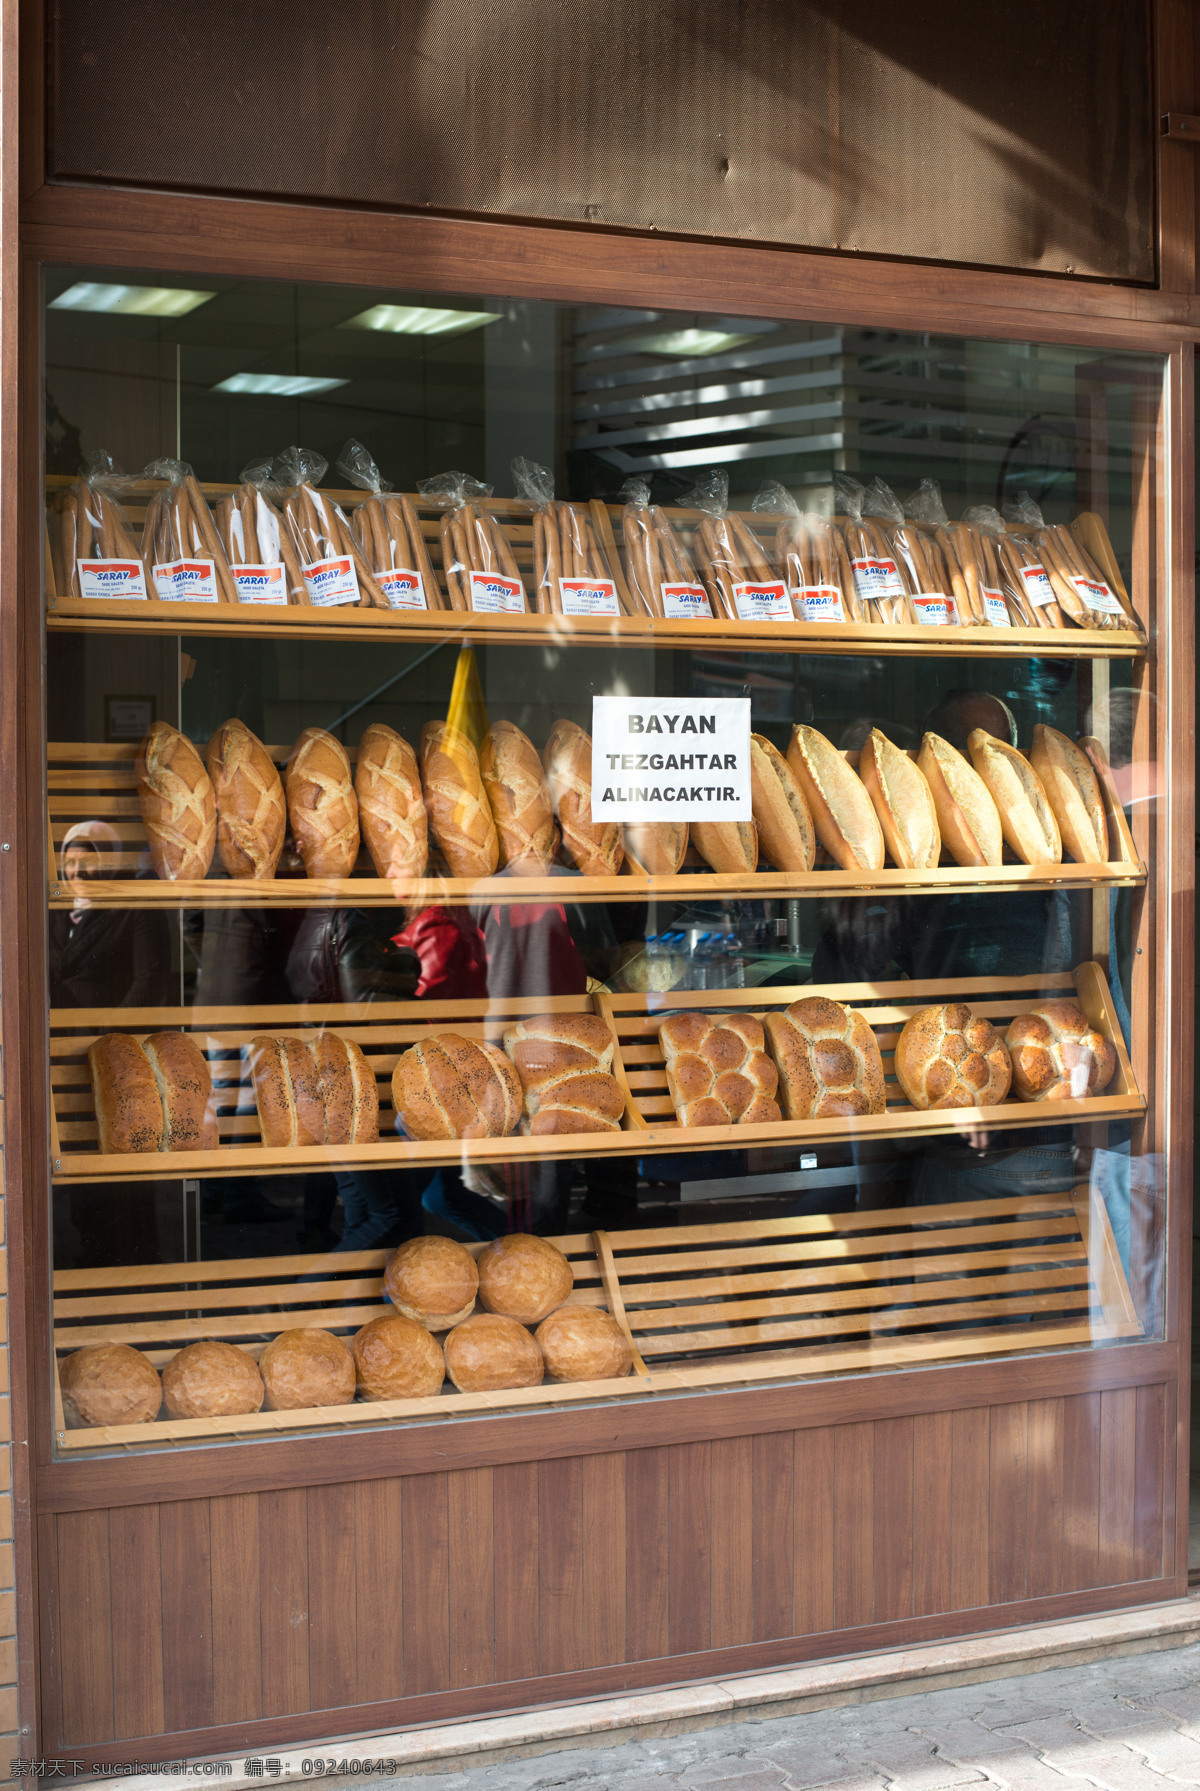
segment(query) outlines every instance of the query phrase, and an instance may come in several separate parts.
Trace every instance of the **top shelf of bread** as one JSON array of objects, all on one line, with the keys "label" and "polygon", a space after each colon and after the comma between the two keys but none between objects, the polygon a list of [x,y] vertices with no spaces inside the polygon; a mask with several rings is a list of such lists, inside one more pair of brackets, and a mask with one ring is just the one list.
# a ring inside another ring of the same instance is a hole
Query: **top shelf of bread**
[{"label": "top shelf of bread", "polygon": [[556,503],[537,511],[522,499],[479,498],[448,506],[418,495],[297,487],[273,500],[254,487],[200,482],[128,481],[118,500],[84,483],[54,474],[48,478],[43,585],[50,629],[417,641],[469,635],[481,641],[569,643],[856,654],[953,652],[970,657],[1116,657],[1144,652],[1147,640],[1130,601],[1102,517],[1086,511],[1067,526],[993,534],[972,524],[933,525],[836,518],[830,523],[773,512],[711,514],[697,509]]}]

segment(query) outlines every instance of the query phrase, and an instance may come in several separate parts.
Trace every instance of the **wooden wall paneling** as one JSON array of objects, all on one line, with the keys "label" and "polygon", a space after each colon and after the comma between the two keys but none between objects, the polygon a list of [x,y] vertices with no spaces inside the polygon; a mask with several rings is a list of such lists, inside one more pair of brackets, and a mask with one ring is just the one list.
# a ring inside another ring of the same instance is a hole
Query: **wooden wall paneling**
[{"label": "wooden wall paneling", "polygon": [[448,1591],[448,1492],[446,1475],[422,1475],[404,1480],[402,1506],[403,1518],[402,1593],[404,1613],[404,1683],[406,1696],[446,1690],[450,1685]]},{"label": "wooden wall paneling", "polygon": [[766,1640],[794,1633],[794,1438],[785,1432],[754,1437],[752,1504],[753,1544],[752,1584],[754,1640]]},{"label": "wooden wall paneling", "polygon": [[913,1420],[913,1613],[919,1615],[945,1611],[952,1607],[953,1505],[953,1413],[918,1414]]},{"label": "wooden wall paneling", "polygon": [[[38,1692],[37,1708],[42,1725],[37,1744],[51,1750],[64,1744],[61,1708],[61,1665],[59,1657],[57,1597],[58,1587],[57,1558],[57,1517],[45,1516],[36,1519],[38,1572],[37,1581],[37,1647],[34,1662]],[[31,1651],[28,1647],[17,1652],[28,1656]]]},{"label": "wooden wall paneling", "polygon": [[794,1622],[796,1634],[811,1634],[833,1629],[835,1618],[834,1575],[835,1533],[834,1500],[835,1458],[833,1428],[824,1425],[794,1432],[795,1527],[793,1552],[794,1574]]},{"label": "wooden wall paneling", "polygon": [[1176,1574],[1178,1561],[1182,1575],[1186,1577],[1188,1561],[1188,1537],[1190,1506],[1187,1477],[1189,1469],[1188,1411],[1180,1409],[1182,1403],[1175,1382],[1164,1383],[1163,1538],[1163,1575],[1169,1578]]},{"label": "wooden wall paneling", "polygon": [[[672,1446],[668,1456],[668,1629],[669,1653],[684,1654],[706,1651],[711,1645],[712,1619],[712,1542],[713,1514],[711,1474],[712,1444],[705,1442]],[[791,1516],[790,1472],[788,1479],[788,1520]],[[783,1561],[777,1562],[777,1570],[783,1573]],[[757,1570],[757,1550],[752,1572]]]},{"label": "wooden wall paneling", "polygon": [[209,1500],[198,1499],[164,1506],[160,1512],[160,1554],[162,1573],[162,1609],[164,1716],[167,1733],[207,1727],[213,1723],[212,1609],[211,1605],[212,1561]]},{"label": "wooden wall paneling", "polygon": [[583,1489],[582,1464],[577,1458],[539,1464],[539,1622],[542,1674],[578,1672],[583,1665],[583,1567],[580,1543],[583,1529]]},{"label": "wooden wall paneling", "polygon": [[952,1413],[951,1477],[953,1512],[951,1544],[951,1609],[970,1609],[986,1604],[988,1596],[990,1485],[989,1462],[991,1411],[986,1407],[976,1407]]},{"label": "wooden wall paneling", "polygon": [[539,1573],[540,1524],[539,1467],[536,1461],[497,1466],[493,1471],[493,1501],[492,1524],[494,1551],[493,1579],[496,1673],[498,1682],[535,1677],[539,1671],[539,1636],[540,1626]]},{"label": "wooden wall paneling", "polygon": [[[403,1640],[404,1630],[402,1484],[399,1478],[361,1483],[355,1487],[357,1646],[357,1698],[361,1702],[386,1700],[403,1696]],[[491,1583],[491,1561],[486,1572]]]},{"label": "wooden wall paneling", "polygon": [[1026,1596],[1028,1519],[1027,1496],[1028,1442],[1028,1407],[1024,1402],[993,1408],[990,1417],[989,1440],[989,1524],[988,1528],[989,1600],[994,1603],[1014,1602]]},{"label": "wooden wall paneling", "polygon": [[583,1559],[584,1667],[595,1667],[625,1660],[626,1646],[626,1461],[623,1453],[585,1457],[582,1462],[583,1519],[582,1548]]},{"label": "wooden wall paneling", "polygon": [[108,1513],[114,1730],[115,1738],[157,1735],[164,1731],[164,1705],[159,1507],[126,1507]]},{"label": "wooden wall paneling", "polygon": [[487,1468],[458,1470],[447,1477],[449,1554],[448,1569],[450,1668],[451,1685],[460,1686],[492,1683],[496,1677],[493,1508],[493,1469]]},{"label": "wooden wall paneling", "polygon": [[875,1424],[874,1453],[874,1513],[873,1536],[874,1578],[874,1616],[876,1621],[895,1621],[911,1615],[913,1607],[914,1421],[911,1417],[900,1417]]},{"label": "wooden wall paneling", "polygon": [[[210,1532],[214,1570],[212,1586],[212,1651],[214,1720],[218,1725],[251,1720],[262,1715],[262,1652],[259,1529],[260,1505],[256,1495],[238,1494],[210,1501]],[[343,1597],[349,1598],[350,1586],[344,1587]]]},{"label": "wooden wall paneling", "polygon": [[110,1595],[111,1574],[107,1511],[100,1511],[59,1518],[57,1535],[58,1631],[64,1744],[69,1746],[114,1739],[114,1698]]},{"label": "wooden wall paneling", "polygon": [[839,1629],[872,1623],[874,1614],[874,1452],[875,1426],[867,1422],[839,1425],[834,1432],[834,1626]]},{"label": "wooden wall paneling", "polygon": [[1100,1398],[1099,1511],[1099,1584],[1119,1584],[1134,1579],[1136,1475],[1137,1389],[1107,1391]]},{"label": "wooden wall paneling", "polygon": [[1065,1593],[1099,1585],[1099,1474],[1100,1452],[1100,1394],[1070,1396],[1064,1402],[1064,1513],[1062,1586]]},{"label": "wooden wall paneling", "polygon": [[1164,1570],[1164,1501],[1167,1440],[1165,1421],[1165,1388],[1161,1386],[1135,1389],[1136,1415],[1133,1579],[1147,1579],[1160,1576]]},{"label": "wooden wall paneling", "polygon": [[669,1588],[667,1567],[669,1543],[669,1449],[665,1447],[631,1450],[626,1457],[626,1511],[627,1517],[626,1590],[627,1660],[651,1660],[669,1652]]},{"label": "wooden wall paneling", "polygon": [[[752,1497],[753,1471],[753,1439],[748,1437],[720,1438],[711,1443],[711,1498],[713,1518],[711,1577],[711,1638],[714,1649],[751,1642],[753,1634],[752,1568],[753,1556]],[[797,1523],[809,1497],[811,1481],[803,1485],[797,1468]],[[796,1433],[797,1448],[803,1438],[812,1436],[828,1439],[831,1433],[825,1428]],[[802,1559],[802,1544],[797,1540],[796,1553],[797,1573]]]},{"label": "wooden wall paneling", "polygon": [[[259,1494],[259,1581],[262,1711],[264,1717],[281,1716],[310,1708],[309,1647],[308,1496],[305,1487]],[[377,1606],[375,1636],[390,1633],[391,1610],[399,1613],[398,1585],[392,1607]],[[397,1482],[367,1482],[356,1491],[368,1501]],[[380,1695],[400,1695],[399,1677],[393,1689]]]},{"label": "wooden wall paneling", "polygon": [[[1159,138],[1158,182],[1158,259],[1160,284],[1165,291],[1195,292],[1196,288],[1197,201],[1195,147],[1186,140]],[[1194,30],[1194,7],[1186,0],[1155,0],[1154,15],[1158,85],[1158,112],[1195,114],[1197,97]]]},{"label": "wooden wall paneling", "polygon": [[1051,1596],[1062,1591],[1064,1472],[1063,1445],[1064,1412],[1062,1399],[1029,1401],[1027,1439],[1027,1589],[1029,1596]]},{"label": "wooden wall paneling", "polygon": [[356,1701],[357,1681],[356,1667],[357,1647],[355,1489],[352,1483],[309,1488],[307,1521],[309,1616],[309,1658],[310,1688],[332,1709]]}]

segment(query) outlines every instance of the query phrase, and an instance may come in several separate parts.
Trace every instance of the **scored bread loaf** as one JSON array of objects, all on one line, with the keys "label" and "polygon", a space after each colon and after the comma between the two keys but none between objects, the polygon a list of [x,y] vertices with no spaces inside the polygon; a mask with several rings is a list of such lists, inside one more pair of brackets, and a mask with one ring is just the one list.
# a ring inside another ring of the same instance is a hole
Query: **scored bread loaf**
[{"label": "scored bread loaf", "polygon": [[526,1115],[521,1128],[534,1136],[620,1129],[624,1107],[624,1093],[612,1070],[615,1042],[611,1029],[600,1016],[585,1014],[530,1019],[504,1031],[503,1047],[516,1068],[521,1084]]},{"label": "scored bread loaf", "polygon": [[999,815],[1004,838],[1022,863],[1034,865],[1062,862],[1062,843],[1058,824],[1042,783],[1026,758],[1013,746],[978,727],[967,738],[973,765],[994,799]]},{"label": "scored bread loaf", "polygon": [[634,872],[642,876],[672,876],[678,873],[686,853],[689,836],[688,822],[626,822],[623,827],[624,855]]},{"label": "scored bread loaf", "polygon": [[692,1012],[672,1015],[659,1026],[658,1036],[664,1055],[668,1088],[681,1127],[764,1123],[782,1118],[776,1098],[778,1071],[766,1052],[762,1022],[749,1015],[708,1015]]},{"label": "scored bread loaf", "polygon": [[999,813],[986,784],[962,754],[946,740],[933,733],[925,733],[917,762],[933,798],[942,844],[956,864],[965,867],[998,866],[1002,862],[1003,838]]},{"label": "scored bread loaf", "polygon": [[308,1147],[322,1144],[325,1139],[324,1097],[316,1061],[305,1043],[296,1038],[285,1038],[283,1042],[284,1062],[290,1084],[295,1123],[295,1146]]},{"label": "scored bread loaf", "polygon": [[145,827],[151,862],[157,877],[168,880],[205,878],[211,865],[216,839],[216,803],[212,782],[193,744],[163,720],[154,722],[139,748],[134,772],[140,815]]},{"label": "scored bread loaf", "polygon": [[552,862],[559,842],[551,797],[541,761],[528,737],[510,721],[495,722],[485,737],[479,755],[480,774],[495,823],[502,866],[530,875],[544,874]]},{"label": "scored bread loaf", "polygon": [[810,809],[802,787],[792,767],[768,738],[752,732],[750,753],[752,808],[761,853],[777,871],[811,872],[815,861],[816,834]]},{"label": "scored bread loaf", "polygon": [[239,720],[232,718],[221,725],[209,740],[206,756],[217,808],[217,846],[222,865],[231,878],[260,880],[274,878],[284,844],[287,818],[283,787],[278,770],[260,740]]},{"label": "scored bread loaf", "polygon": [[163,1112],[154,1071],[137,1039],[125,1033],[111,1033],[94,1040],[87,1050],[98,1133],[98,1148],[101,1155],[157,1152],[162,1148]]},{"label": "scored bread loaf", "polygon": [[323,1142],[335,1145],[374,1142],[378,1141],[378,1090],[373,1072],[358,1043],[335,1033],[323,1032],[306,1046],[313,1059],[320,1089],[323,1112]]},{"label": "scored bread loaf", "polygon": [[786,758],[798,779],[814,821],[816,832],[827,852],[842,869],[852,871],[883,869],[885,854],[883,833],[864,785],[840,752],[818,731],[802,724],[795,724]]},{"label": "scored bread loaf", "polygon": [[934,800],[928,784],[917,764],[877,728],[873,728],[860,753],[859,775],[873,805],[882,830],[887,850],[898,869],[927,869],[937,866],[941,851],[941,837]]},{"label": "scored bread loaf", "polygon": [[914,1013],[903,1027],[895,1048],[893,1068],[911,1106],[922,1110],[993,1106],[1005,1100],[1011,1081],[1011,1065],[1007,1048],[991,1023],[982,1016],[974,1016],[965,1002],[929,1006]]},{"label": "scored bread loaf", "polygon": [[1118,1062],[1113,1044],[1091,1025],[1081,1005],[1069,999],[1048,999],[1014,1018],[1007,1030],[1005,1041],[1011,1058],[1014,1093],[1023,1101],[1053,1101],[1101,1094],[1111,1081]]},{"label": "scored bread loaf", "polygon": [[737,822],[691,822],[689,831],[690,840],[702,858],[714,872],[749,873],[756,869],[758,860],[758,831],[752,820]]},{"label": "scored bread loaf", "polygon": [[398,880],[420,877],[425,871],[428,855],[428,825],[416,755],[411,745],[389,726],[377,722],[367,727],[359,742],[355,774],[355,786],[361,831],[378,878]]},{"label": "scored bread loaf", "polygon": [[402,1052],[392,1076],[393,1107],[407,1132],[416,1139],[433,1140],[507,1136],[516,1130],[522,1111],[522,1091],[518,1074],[503,1052],[486,1041],[474,1042],[452,1032],[435,1034]]},{"label": "scored bread loaf", "polygon": [[477,878],[492,876],[499,863],[499,842],[492,811],[482,782],[477,753],[468,736],[444,722],[428,722],[422,730],[420,744],[421,767],[429,827],[454,877]]},{"label": "scored bread loaf", "polygon": [[299,735],[285,768],[288,817],[308,878],[349,878],[358,855],[360,839],[357,801],[349,759],[341,743],[326,730],[310,726]]},{"label": "scored bread loaf", "polygon": [[619,822],[596,822],[592,820],[591,737],[575,723],[561,718],[553,724],[543,755],[548,785],[563,844],[579,871],[586,876],[614,876],[620,869],[625,854]]},{"label": "scored bread loaf", "polygon": [[1039,778],[1059,826],[1063,846],[1077,863],[1107,863],[1109,852],[1108,823],[1099,781],[1093,765],[1083,748],[1058,731],[1041,723],[1035,725],[1029,760]]},{"label": "scored bread loaf", "polygon": [[883,1113],[886,1105],[882,1058],[875,1034],[862,1014],[834,1000],[813,995],[792,1003],[785,1011],[768,1013],[765,1023],[768,1046],[778,1070],[781,1105],[788,1119],[796,1120]]},{"label": "scored bread loaf", "polygon": [[264,1146],[273,1148],[375,1142],[378,1137],[378,1093],[373,1072],[356,1042],[331,1033],[320,1033],[312,1042],[266,1035],[253,1037],[247,1051]]},{"label": "scored bread loaf", "polygon": [[195,1039],[188,1034],[168,1031],[151,1035],[143,1041],[142,1048],[155,1081],[162,1115],[162,1133],[159,1149],[163,1151],[210,1150],[218,1148],[219,1138],[215,1099],[208,1062]]}]

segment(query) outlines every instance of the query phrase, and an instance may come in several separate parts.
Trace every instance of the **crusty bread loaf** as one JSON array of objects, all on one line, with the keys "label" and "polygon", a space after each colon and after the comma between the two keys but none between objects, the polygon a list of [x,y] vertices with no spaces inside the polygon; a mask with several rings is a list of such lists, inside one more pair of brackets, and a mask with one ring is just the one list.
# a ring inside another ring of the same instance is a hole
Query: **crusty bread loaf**
[{"label": "crusty bread loaf", "polygon": [[217,844],[221,863],[231,878],[260,880],[274,878],[286,835],[287,817],[283,786],[278,770],[260,740],[240,721],[232,718],[221,725],[209,740],[206,756],[217,808]]},{"label": "crusty bread loaf", "polygon": [[176,1031],[152,1034],[144,1040],[142,1048],[156,1082],[163,1122],[160,1151],[214,1150],[219,1144],[216,1104],[208,1062],[198,1043],[191,1035]]},{"label": "crusty bread loaf", "polygon": [[973,1014],[964,1002],[925,1007],[908,1018],[895,1047],[894,1066],[899,1082],[912,1106],[922,1110],[993,1106],[1002,1102],[1009,1091],[1012,1067],[1005,1044],[989,1021]]},{"label": "crusty bread loaf", "polygon": [[552,728],[543,755],[548,784],[563,843],[579,871],[586,876],[616,875],[625,855],[619,822],[593,822],[591,807],[591,738],[582,728],[568,720],[558,720]]},{"label": "crusty bread loaf", "polygon": [[1107,818],[1099,781],[1092,763],[1083,748],[1058,731],[1040,722],[1034,726],[1030,762],[1041,783],[1059,826],[1063,847],[1077,863],[1107,863],[1110,849]]},{"label": "crusty bread loaf", "polygon": [[1048,999],[1014,1018],[1007,1030],[1005,1041],[1011,1057],[1014,1093],[1023,1101],[1051,1101],[1100,1095],[1112,1080],[1118,1062],[1113,1044],[1091,1025],[1081,1005],[1069,999]]},{"label": "crusty bread loaf", "polygon": [[737,822],[691,822],[689,831],[690,840],[702,858],[714,872],[751,873],[756,869],[758,860],[758,831],[752,820]]},{"label": "crusty bread loaf", "polygon": [[628,1336],[610,1314],[596,1307],[567,1305],[546,1317],[534,1335],[549,1374],[556,1381],[571,1382],[624,1377],[633,1370],[633,1350]]},{"label": "crusty bread loaf", "polygon": [[446,1368],[456,1388],[463,1392],[493,1391],[540,1385],[544,1377],[545,1367],[542,1352],[530,1332],[520,1323],[506,1317],[485,1312],[468,1318],[450,1331],[444,1342]]},{"label": "crusty bread loaf", "polygon": [[885,1086],[881,1052],[874,1033],[863,1014],[826,997],[813,996],[800,999],[781,1012],[767,1013],[765,1025],[768,1046],[778,1070],[781,1106],[788,1119],[803,1120],[849,1115],[876,1114],[885,1112]]},{"label": "crusty bread loaf", "polygon": [[569,1259],[551,1241],[531,1234],[515,1233],[499,1237],[488,1244],[477,1260],[480,1303],[487,1312],[503,1315],[524,1325],[535,1325],[568,1300],[575,1280]]},{"label": "crusty bread loaf", "polygon": [[818,731],[802,724],[795,724],[786,757],[803,791],[819,838],[828,853],[841,868],[850,872],[882,869],[885,855],[883,834],[870,799],[862,783],[840,752]]},{"label": "crusty bread loaf", "polygon": [[940,858],[941,837],[934,800],[926,779],[916,763],[877,728],[873,728],[860,753],[859,775],[873,805],[882,830],[887,850],[897,868],[922,870],[937,866]]},{"label": "crusty bread loaf", "polygon": [[194,746],[179,732],[164,721],[155,721],[139,748],[134,775],[140,814],[145,827],[152,866],[158,877],[168,880],[205,878],[211,865],[216,839],[216,805],[212,782]]},{"label": "crusty bread loaf", "polygon": [[391,728],[377,722],[366,729],[359,742],[355,774],[355,784],[361,831],[378,877],[395,881],[420,877],[425,871],[428,855],[428,825],[416,755],[410,744]]},{"label": "crusty bread loaf", "polygon": [[429,826],[454,876],[475,879],[493,875],[499,863],[499,841],[491,808],[484,789],[475,748],[467,736],[444,722],[430,722],[423,728],[420,743],[421,768]]},{"label": "crusty bread loaf", "polygon": [[1025,757],[1013,746],[982,729],[974,729],[967,739],[973,765],[996,803],[1004,838],[1022,863],[1034,865],[1062,862],[1062,845],[1058,822],[1039,778]]},{"label": "crusty bread loaf", "polygon": [[690,826],[685,822],[639,822],[623,824],[624,854],[634,872],[642,876],[671,876],[678,873],[686,853]]},{"label": "crusty bread loaf", "polygon": [[306,1042],[293,1038],[285,1038],[283,1042],[284,1058],[291,1089],[295,1126],[294,1144],[298,1147],[310,1147],[325,1143],[325,1116],[323,1091],[316,1061]]},{"label": "crusty bread loaf", "polygon": [[296,1113],[283,1039],[270,1035],[259,1035],[250,1040],[247,1051],[251,1080],[255,1095],[263,1144],[270,1148],[293,1147],[296,1142]]},{"label": "crusty bread loaf", "polygon": [[525,1117],[522,1128],[535,1136],[620,1129],[625,1104],[622,1086],[611,1072],[615,1043],[610,1027],[599,1015],[581,1014],[545,1017],[522,1022],[504,1033],[504,1048],[516,1068],[522,1086]]},{"label": "crusty bread loaf", "polygon": [[265,1391],[257,1364],[247,1352],[222,1341],[202,1340],[184,1347],[164,1366],[162,1377],[162,1389],[167,1411],[172,1418],[221,1417],[253,1413],[261,1409]]},{"label": "crusty bread loaf", "polygon": [[393,1107],[409,1135],[424,1140],[507,1136],[516,1130],[522,1111],[522,1090],[516,1071],[503,1052],[486,1041],[476,1043],[450,1031],[428,1037],[402,1053],[392,1074]]},{"label": "crusty bread loaf", "polygon": [[320,1085],[324,1124],[324,1143],[341,1144],[374,1142],[378,1141],[378,1091],[374,1073],[357,1042],[337,1034],[324,1031],[307,1045],[314,1059]]},{"label": "crusty bread loaf", "polygon": [[155,1074],[138,1040],[127,1033],[111,1033],[94,1040],[87,1051],[98,1131],[98,1149],[101,1155],[157,1152],[162,1148],[163,1114]]},{"label": "crusty bread loaf", "polygon": [[998,866],[1002,863],[1003,839],[999,814],[986,784],[962,754],[946,740],[933,733],[925,733],[917,763],[932,793],[943,847],[956,864],[965,867]]},{"label": "crusty bread loaf", "polygon": [[374,1402],[396,1399],[433,1397],[440,1392],[445,1380],[445,1361],[441,1346],[424,1326],[400,1314],[386,1313],[363,1326],[354,1338],[351,1347],[355,1363],[358,1390],[365,1401]]},{"label": "crusty bread loaf", "polygon": [[480,1281],[474,1258],[461,1243],[436,1233],[409,1239],[388,1256],[382,1288],[398,1312],[434,1331],[446,1330],[463,1321],[473,1309]]},{"label": "crusty bread loaf", "polygon": [[310,1327],[285,1330],[265,1346],[258,1363],[265,1390],[265,1410],[286,1410],[347,1405],[353,1403],[356,1381],[354,1358],[344,1341],[325,1329]]},{"label": "crusty bread loaf", "polygon": [[292,831],[308,878],[349,878],[358,855],[360,837],[357,804],[349,759],[339,740],[322,728],[309,727],[300,734],[289,757],[286,770],[287,809]]},{"label": "crusty bread loaf", "polygon": [[691,1012],[670,1016],[659,1026],[658,1035],[665,1059],[668,1088],[681,1127],[765,1123],[782,1118],[776,1098],[778,1071],[765,1050],[763,1026],[753,1015],[707,1015]]},{"label": "crusty bread loaf", "polygon": [[64,1359],[58,1371],[67,1428],[91,1427],[151,1423],[158,1418],[162,1402],[162,1388],[157,1371],[146,1355],[124,1343],[103,1343],[84,1346]]},{"label": "crusty bread loaf", "polygon": [[482,744],[479,757],[480,773],[496,827],[500,848],[500,864],[524,875],[543,875],[553,861],[559,840],[551,797],[541,761],[528,737],[511,722],[501,721],[492,725]]},{"label": "crusty bread loaf", "polygon": [[791,765],[766,736],[751,734],[751,767],[752,811],[757,828],[760,853],[778,871],[810,872],[813,868],[816,848],[816,834],[810,809],[802,787]]}]

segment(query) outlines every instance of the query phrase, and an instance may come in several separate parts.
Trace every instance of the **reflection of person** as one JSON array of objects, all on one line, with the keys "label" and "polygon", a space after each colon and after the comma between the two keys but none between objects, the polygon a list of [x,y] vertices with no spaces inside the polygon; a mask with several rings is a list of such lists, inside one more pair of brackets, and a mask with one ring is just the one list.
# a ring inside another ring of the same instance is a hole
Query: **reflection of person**
[{"label": "reflection of person", "polygon": [[53,910],[49,918],[49,976],[52,1007],[145,1007],[169,1003],[173,997],[170,923],[166,913],[151,909],[102,907],[95,902],[97,884],[118,874],[119,835],[113,827],[98,819],[74,825],[65,835],[60,856],[61,879],[74,899],[70,911]]}]

